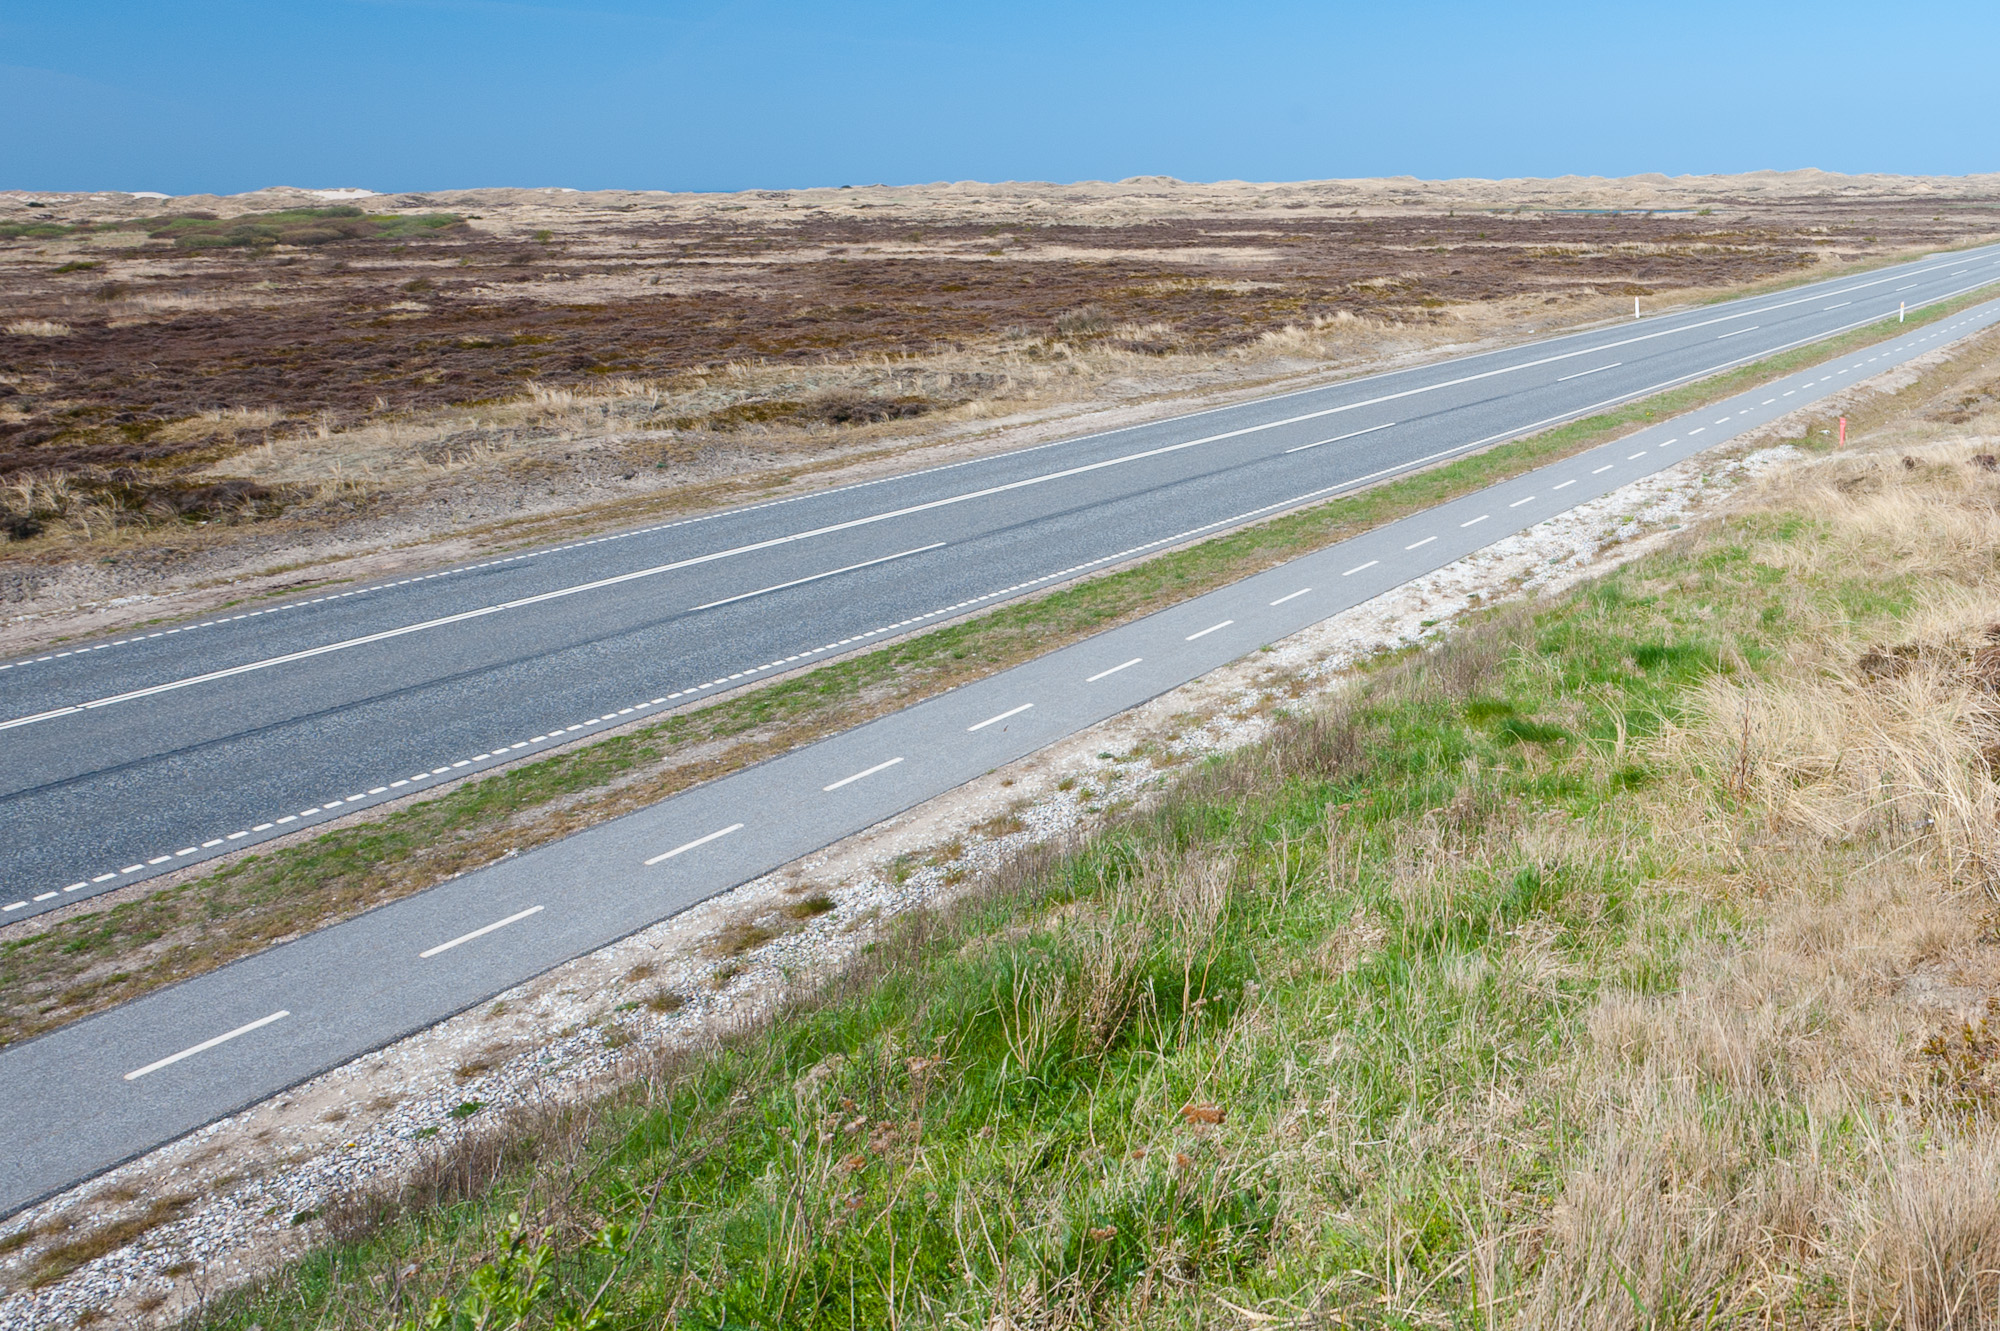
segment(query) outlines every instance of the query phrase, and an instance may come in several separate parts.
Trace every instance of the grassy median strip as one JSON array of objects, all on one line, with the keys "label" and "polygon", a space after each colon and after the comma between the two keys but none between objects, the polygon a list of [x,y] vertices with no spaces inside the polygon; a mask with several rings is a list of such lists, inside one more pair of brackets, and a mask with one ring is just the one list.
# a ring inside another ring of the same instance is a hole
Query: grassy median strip
[{"label": "grassy median strip", "polygon": [[[1256,572],[1778,375],[1906,330],[1921,320],[1888,321],[1319,505],[1271,520],[709,705],[574,750],[473,781],[398,811],[276,851],[251,854],[189,882],[0,942],[0,1045],[31,1036],[488,863],[507,850],[526,849],[999,670]],[[1922,316],[1935,321],[1970,303],[1970,298]]]},{"label": "grassy median strip", "polygon": [[497,1325],[845,1328],[860,1326],[1952,1326],[2000,1302],[2000,1045],[1983,1021],[2000,965],[2000,797],[1992,755],[2000,741],[2000,473],[1970,444],[1834,456],[1776,480],[1747,511],[1551,603],[1490,611],[1434,650],[1407,654],[1076,847],[1022,857],[948,917],[912,919],[854,974],[717,1052],[662,1062],[628,1092],[592,1107],[530,1110],[456,1142],[427,1178],[333,1208],[334,1242],[263,1287],[223,1298],[199,1323],[215,1329]]}]

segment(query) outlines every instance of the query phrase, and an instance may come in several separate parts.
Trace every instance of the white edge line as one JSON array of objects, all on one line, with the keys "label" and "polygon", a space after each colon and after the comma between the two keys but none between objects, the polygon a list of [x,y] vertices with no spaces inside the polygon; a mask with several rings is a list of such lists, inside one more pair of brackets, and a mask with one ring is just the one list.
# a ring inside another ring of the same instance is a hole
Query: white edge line
[{"label": "white edge line", "polygon": [[536,905],[419,953],[420,959],[426,959],[441,953],[533,915],[543,910],[543,906]]},{"label": "white edge line", "polygon": [[271,1014],[230,1031],[194,1045],[160,1060],[124,1074],[124,1080],[132,1081],[185,1059],[213,1048],[240,1036],[290,1016],[290,1011],[281,1009]]},{"label": "white edge line", "polygon": [[823,792],[830,792],[896,765],[904,761],[903,757],[898,756],[857,773],[841,779],[823,787]]},{"label": "white edge line", "polygon": [[740,822],[703,836],[643,862],[645,866],[649,867],[721,838],[741,829],[745,825]]}]

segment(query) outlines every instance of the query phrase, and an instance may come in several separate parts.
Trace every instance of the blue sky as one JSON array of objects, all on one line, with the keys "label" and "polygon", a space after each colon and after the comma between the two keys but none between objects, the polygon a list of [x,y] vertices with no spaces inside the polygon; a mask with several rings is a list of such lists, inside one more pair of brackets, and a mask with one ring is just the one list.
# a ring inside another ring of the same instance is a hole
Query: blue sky
[{"label": "blue sky", "polygon": [[1048,3],[942,5],[733,0],[502,3],[495,0],[211,0],[0,0],[0,188],[235,192],[275,184],[396,191],[490,185],[720,189],[968,179],[1112,179],[1158,172],[1196,180],[1726,172],[1764,168],[1953,173],[2000,170],[1999,4],[1984,3],[1517,3]]}]

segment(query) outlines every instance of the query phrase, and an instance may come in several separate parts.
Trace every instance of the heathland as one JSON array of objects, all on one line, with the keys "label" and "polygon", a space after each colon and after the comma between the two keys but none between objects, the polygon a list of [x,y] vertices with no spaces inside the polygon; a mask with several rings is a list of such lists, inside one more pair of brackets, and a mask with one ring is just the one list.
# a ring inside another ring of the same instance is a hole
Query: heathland
[{"label": "heathland", "polygon": [[335,198],[290,189],[224,198],[0,194],[0,593],[7,650],[256,594],[774,493],[1065,428],[1085,412],[1126,420],[1190,399],[1359,369],[1616,316],[1637,299],[1658,308],[1991,235],[2000,180],[1843,177],[1804,172],[1717,178],[1193,185],[1154,177],[1113,184],[874,186],[713,196],[513,190]]}]

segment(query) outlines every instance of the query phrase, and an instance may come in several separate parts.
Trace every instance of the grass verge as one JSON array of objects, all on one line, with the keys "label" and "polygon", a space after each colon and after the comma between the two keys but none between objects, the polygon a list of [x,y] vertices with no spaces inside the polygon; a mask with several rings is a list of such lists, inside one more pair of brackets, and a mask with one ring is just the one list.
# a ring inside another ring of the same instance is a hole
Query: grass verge
[{"label": "grass verge", "polygon": [[1384,664],[1324,709],[1287,718],[1270,741],[1215,762],[1086,843],[1023,857],[950,915],[912,919],[841,982],[713,1054],[660,1063],[631,1093],[588,1109],[538,1110],[461,1141],[425,1180],[336,1208],[333,1243],[263,1287],[224,1298],[200,1319],[206,1328],[484,1325],[838,1327],[893,1325],[1985,1326],[2000,1307],[2000,1045],[1982,1015],[2000,1001],[2000,940],[1994,932],[2000,814],[2000,475],[1968,445],[1829,457],[1777,482],[1739,515],[1544,607],[1505,607],[1461,628],[1444,646]]},{"label": "grass verge", "polygon": [[[1278,518],[772,684],[561,755],[515,767],[360,825],[337,829],[307,843],[232,861],[216,872],[98,912],[86,913],[0,943],[0,1045],[31,1036],[477,867],[504,853],[540,844],[916,701],[1004,669],[1063,645],[1639,427],[1911,326],[1879,324],[1341,498]],[[1966,301],[1924,315],[1942,319]]]}]

